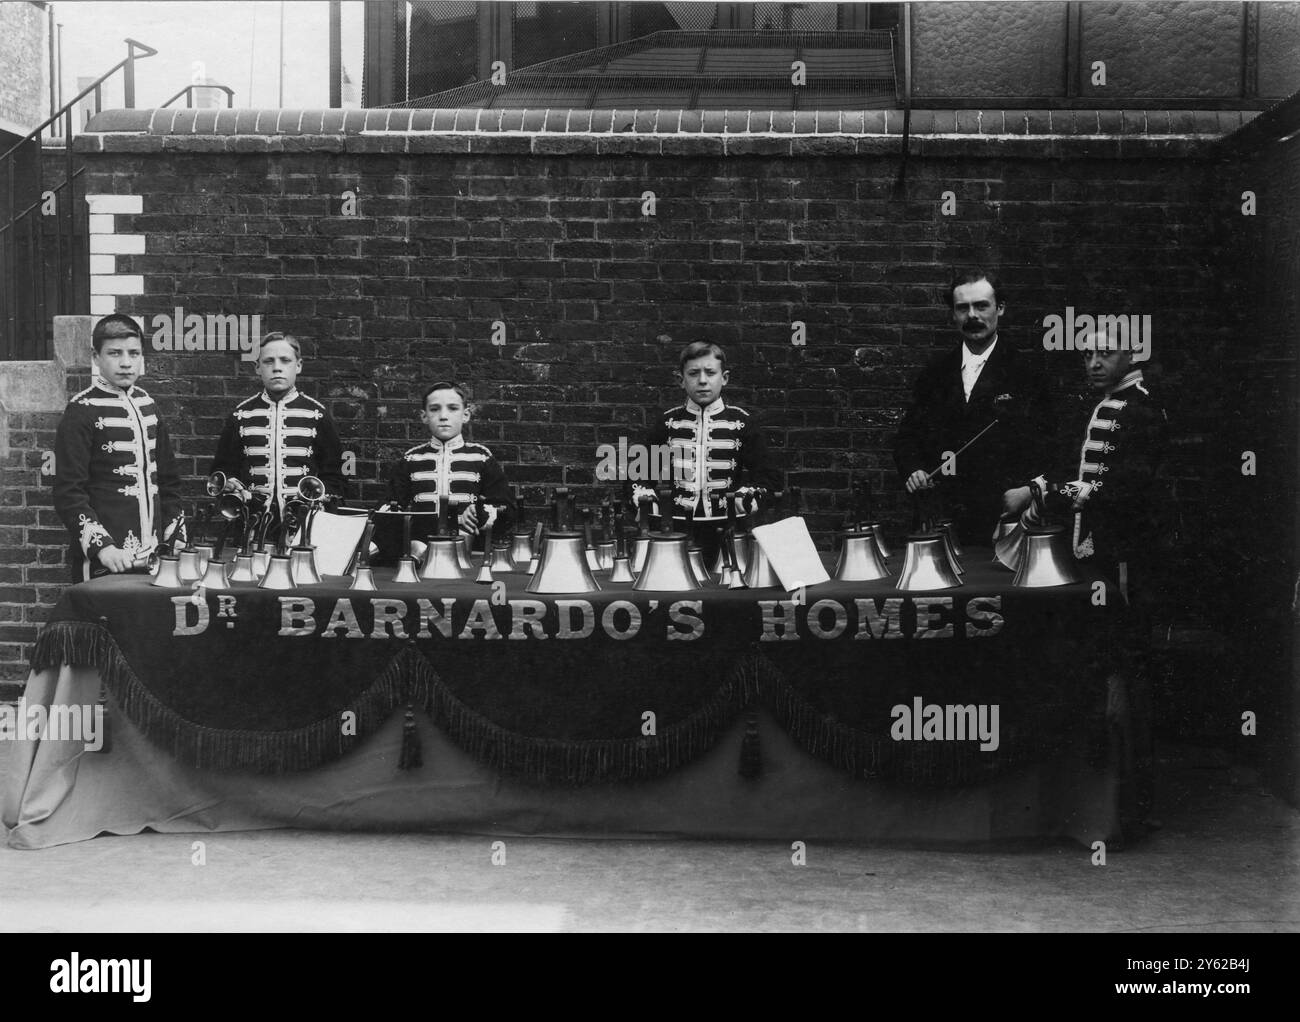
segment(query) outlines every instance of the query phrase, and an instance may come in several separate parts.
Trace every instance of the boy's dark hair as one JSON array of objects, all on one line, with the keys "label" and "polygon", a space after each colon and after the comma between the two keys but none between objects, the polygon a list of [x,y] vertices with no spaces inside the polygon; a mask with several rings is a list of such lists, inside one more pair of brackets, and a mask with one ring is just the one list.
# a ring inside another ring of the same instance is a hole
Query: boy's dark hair
[{"label": "boy's dark hair", "polygon": [[695,359],[712,356],[718,359],[725,372],[727,360],[725,352],[718,344],[702,339],[695,339],[688,343],[681,353],[679,364],[679,371],[683,370],[688,362]]},{"label": "boy's dark hair", "polygon": [[1001,282],[995,274],[978,267],[969,267],[961,270],[955,274],[946,291],[946,302],[951,311],[954,307],[954,291],[959,286],[973,284],[986,279],[994,293],[994,305],[1003,304],[1006,300]]},{"label": "boy's dark hair", "polygon": [[300,362],[302,358],[301,341],[295,336],[278,331],[274,331],[263,336],[258,344],[258,349],[259,359],[261,349],[268,344],[282,341],[287,343],[293,348]]},{"label": "boy's dark hair", "polygon": [[428,386],[421,399],[420,410],[424,411],[427,407],[428,396],[439,390],[454,390],[460,397],[467,408],[470,403],[469,396],[464,386],[456,382],[440,381]]},{"label": "boy's dark hair", "polygon": [[105,316],[98,321],[92,331],[92,341],[93,349],[96,353],[100,352],[106,340],[126,337],[135,337],[141,340],[143,346],[143,332],[139,324],[132,318],[124,314],[113,313]]}]

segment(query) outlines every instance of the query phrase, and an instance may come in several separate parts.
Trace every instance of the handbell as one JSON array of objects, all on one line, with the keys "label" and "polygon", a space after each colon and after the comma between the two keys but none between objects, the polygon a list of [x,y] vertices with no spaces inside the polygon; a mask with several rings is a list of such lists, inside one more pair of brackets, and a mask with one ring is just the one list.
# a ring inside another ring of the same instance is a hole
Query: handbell
[{"label": "handbell", "polygon": [[410,555],[399,558],[398,567],[393,580],[394,583],[403,584],[413,584],[418,583],[419,577],[416,559]]},{"label": "handbell", "polygon": [[875,533],[876,545],[881,557],[887,562],[891,559],[892,555],[884,535],[882,526],[878,523],[872,523],[863,527]]},{"label": "handbell", "polygon": [[1027,588],[1041,588],[1076,584],[1082,580],[1068,549],[1068,544],[1064,529],[1059,525],[1027,526],[1024,535],[1019,565],[1013,580],[1013,586]]},{"label": "handbell", "polygon": [[955,574],[962,577],[965,573],[959,558],[959,550],[953,538],[952,527],[952,521],[939,521],[939,531],[944,541],[945,553]]},{"label": "handbell", "polygon": [[264,549],[260,549],[253,552],[253,562],[252,567],[254,576],[259,579],[265,575],[269,569],[271,556],[271,552]]},{"label": "handbell", "polygon": [[702,548],[693,545],[688,548],[688,560],[690,564],[698,586],[702,587],[711,581],[711,577],[704,564]]},{"label": "handbell", "polygon": [[372,569],[368,566],[358,566],[353,573],[350,589],[360,591],[374,591],[376,588],[373,577]]},{"label": "handbell", "polygon": [[290,564],[290,555],[272,554],[268,568],[258,587],[259,589],[274,590],[291,590],[296,588]]},{"label": "handbell", "polygon": [[179,568],[180,557],[166,554],[160,556],[158,571],[149,585],[156,587],[175,588],[182,588],[185,584],[181,577]]},{"label": "handbell", "polygon": [[196,547],[187,547],[181,550],[178,559],[178,573],[182,583],[197,581],[202,575],[200,568],[200,559]]},{"label": "handbell", "polygon": [[892,573],[888,569],[880,552],[874,531],[853,531],[845,534],[839,557],[833,572],[833,578],[839,581],[873,581],[890,577]]},{"label": "handbell", "polygon": [[622,583],[633,582],[635,578],[632,572],[629,559],[625,554],[616,554],[613,560],[609,581],[613,583]]},{"label": "handbell", "polygon": [[208,562],[200,583],[202,587],[210,589],[224,589],[229,587],[229,562],[212,558]]},{"label": "handbell", "polygon": [[460,538],[452,536],[433,536],[428,538],[427,545],[419,572],[419,579],[424,580],[455,580],[467,578],[467,572],[460,562],[464,551]]},{"label": "handbell", "polygon": [[512,572],[517,570],[510,553],[511,547],[506,543],[497,543],[493,545],[490,567],[491,572]]},{"label": "handbell", "polygon": [[[776,573],[761,546],[751,538],[752,546],[749,556],[747,565],[743,572],[743,579],[746,586],[753,589],[777,587],[781,585],[779,578]],[[739,542],[737,552],[739,556]]]},{"label": "handbell", "polygon": [[596,548],[598,563],[598,570],[609,571],[613,569],[615,543],[612,541],[603,541],[597,543]]},{"label": "handbell", "polygon": [[527,592],[535,594],[580,593],[600,591],[600,587],[592,575],[587,563],[584,539],[582,534],[574,532],[552,532],[546,536],[542,547],[538,566],[526,588]]},{"label": "handbell", "polygon": [[315,546],[298,546],[291,549],[289,556],[292,579],[296,585],[312,585],[319,584],[321,580],[315,561]]},{"label": "handbell", "polygon": [[918,532],[908,536],[905,557],[898,584],[899,589],[905,591],[925,591],[955,588],[963,585],[949,563],[942,534],[937,532]]},{"label": "handbell", "polygon": [[633,551],[631,557],[631,570],[639,575],[644,569],[650,546],[650,535],[635,536]]},{"label": "handbell", "polygon": [[663,532],[644,537],[647,541],[647,551],[642,569],[638,574],[633,587],[633,591],[687,591],[699,588],[699,584],[690,560],[687,545],[687,536],[683,533]]},{"label": "handbell", "polygon": [[470,572],[474,570],[474,566],[471,554],[472,550],[473,536],[468,532],[459,537],[456,549],[457,558],[460,568],[465,572]]},{"label": "handbell", "polygon": [[258,577],[254,574],[253,563],[254,555],[250,553],[239,553],[229,574],[229,582],[256,582]]},{"label": "handbell", "polygon": [[495,563],[492,570],[521,570],[527,567],[532,558],[532,549],[529,532],[516,530],[512,534],[509,549],[509,558],[516,568],[508,568],[498,569]]},{"label": "handbell", "polygon": [[206,544],[198,544],[192,548],[197,555],[198,559],[197,570],[200,577],[206,572],[208,562],[212,557],[214,548],[210,545]]},{"label": "handbell", "polygon": [[963,550],[956,533],[954,520],[949,518],[941,518],[937,523],[942,531],[946,534],[952,552],[957,559],[963,557]]}]

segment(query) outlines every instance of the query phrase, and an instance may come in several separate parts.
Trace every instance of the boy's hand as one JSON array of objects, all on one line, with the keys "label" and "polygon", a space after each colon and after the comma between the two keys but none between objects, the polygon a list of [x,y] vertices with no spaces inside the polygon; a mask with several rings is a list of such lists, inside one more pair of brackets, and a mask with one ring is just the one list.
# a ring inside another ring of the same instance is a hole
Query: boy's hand
[{"label": "boy's hand", "polygon": [[928,473],[922,469],[918,469],[911,474],[905,482],[906,491],[910,494],[923,489],[929,489],[933,488],[934,484],[932,479]]},{"label": "boy's hand", "polygon": [[102,547],[99,552],[98,557],[100,564],[112,573],[123,573],[131,570],[133,563],[132,558],[123,550],[115,546]]},{"label": "boy's hand", "polygon": [[475,511],[475,505],[469,504],[459,517],[460,526],[462,531],[471,535],[477,535],[479,532],[479,525]]}]

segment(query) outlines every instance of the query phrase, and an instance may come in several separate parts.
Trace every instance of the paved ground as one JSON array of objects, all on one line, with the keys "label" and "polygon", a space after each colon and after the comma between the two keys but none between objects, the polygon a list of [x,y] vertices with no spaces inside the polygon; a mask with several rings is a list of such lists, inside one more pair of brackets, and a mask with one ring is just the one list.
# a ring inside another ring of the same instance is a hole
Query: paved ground
[{"label": "paved ground", "polygon": [[[1092,866],[1089,849],[1070,843],[959,851],[813,844],[807,850],[807,865],[793,865],[788,845],[753,842],[505,840],[505,864],[492,865],[492,838],[478,836],[339,834],[293,831],[112,837],[36,852],[0,850],[0,931],[479,930],[747,930],[976,931],[991,930],[1206,931],[1300,931],[1300,813],[1263,791],[1252,771],[1230,766],[1219,752],[1183,748],[1165,751],[1161,769],[1164,827],[1147,841]],[[193,864],[199,839],[206,865]]]}]

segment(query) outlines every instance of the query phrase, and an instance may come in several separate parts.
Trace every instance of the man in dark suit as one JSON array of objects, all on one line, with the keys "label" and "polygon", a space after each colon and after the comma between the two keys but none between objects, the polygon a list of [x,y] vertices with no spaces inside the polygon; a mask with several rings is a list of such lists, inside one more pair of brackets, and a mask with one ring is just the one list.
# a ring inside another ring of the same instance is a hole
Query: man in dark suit
[{"label": "man in dark suit", "polygon": [[[945,516],[952,518],[961,541],[978,545],[989,545],[1002,508],[1003,492],[1022,481],[1041,448],[1047,411],[1043,375],[1036,359],[1016,350],[1007,339],[999,339],[999,321],[1005,310],[1004,291],[994,275],[978,268],[959,273],[946,291],[953,321],[962,342],[934,360],[923,370],[915,385],[913,403],[904,416],[895,441],[895,462],[908,494],[937,486]],[[996,424],[964,451],[958,452],[971,438],[996,420]]]}]

